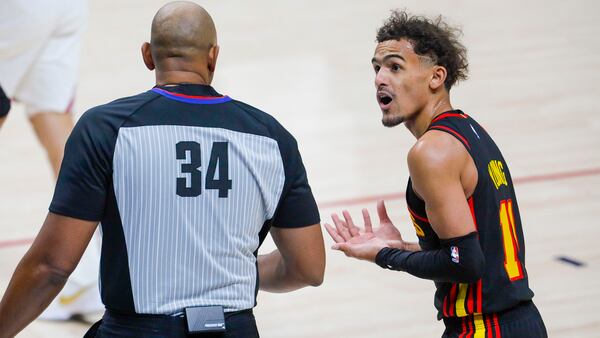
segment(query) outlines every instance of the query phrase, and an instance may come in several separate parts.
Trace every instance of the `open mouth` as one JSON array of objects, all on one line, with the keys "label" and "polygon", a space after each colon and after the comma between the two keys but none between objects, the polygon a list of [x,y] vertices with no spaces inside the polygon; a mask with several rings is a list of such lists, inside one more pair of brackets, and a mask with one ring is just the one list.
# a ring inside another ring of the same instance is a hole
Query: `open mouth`
[{"label": "open mouth", "polygon": [[382,109],[388,108],[388,107],[393,100],[393,99],[392,95],[384,91],[379,91],[377,94],[377,99],[379,104]]},{"label": "open mouth", "polygon": [[381,96],[379,100],[381,100],[379,101],[385,105],[389,105],[387,104],[391,103],[392,99],[390,96],[384,95],[385,96]]}]

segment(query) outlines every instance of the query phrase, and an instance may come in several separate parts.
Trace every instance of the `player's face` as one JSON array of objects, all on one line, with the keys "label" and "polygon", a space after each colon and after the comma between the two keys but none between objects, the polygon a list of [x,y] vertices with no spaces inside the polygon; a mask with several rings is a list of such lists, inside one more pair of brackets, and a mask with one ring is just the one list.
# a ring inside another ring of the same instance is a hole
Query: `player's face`
[{"label": "player's face", "polygon": [[376,97],[383,114],[382,121],[384,126],[391,127],[402,123],[415,117],[417,113],[423,109],[430,93],[428,83],[430,66],[419,57],[413,50],[412,44],[404,39],[399,40],[390,40],[379,43],[376,48],[372,63],[376,75],[375,79]]}]

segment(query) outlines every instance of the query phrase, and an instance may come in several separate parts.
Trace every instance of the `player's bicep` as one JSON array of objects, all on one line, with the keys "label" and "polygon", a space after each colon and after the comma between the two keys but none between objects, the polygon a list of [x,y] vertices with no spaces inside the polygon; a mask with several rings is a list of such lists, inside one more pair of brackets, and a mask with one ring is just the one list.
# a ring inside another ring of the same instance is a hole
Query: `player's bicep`
[{"label": "player's bicep", "polygon": [[426,211],[432,227],[440,239],[445,239],[458,237],[466,235],[476,230],[474,224],[466,198],[460,182],[457,184],[452,181],[448,181],[445,186],[438,188],[434,188],[434,192],[427,191],[424,195],[424,199],[426,204]]},{"label": "player's bicep", "polygon": [[425,202],[427,215],[433,229],[441,239],[453,238],[466,235],[476,230],[461,180],[460,172],[464,165],[466,151],[461,146],[454,144],[452,140],[435,140],[418,149],[412,149],[409,155],[409,168],[414,189]]}]

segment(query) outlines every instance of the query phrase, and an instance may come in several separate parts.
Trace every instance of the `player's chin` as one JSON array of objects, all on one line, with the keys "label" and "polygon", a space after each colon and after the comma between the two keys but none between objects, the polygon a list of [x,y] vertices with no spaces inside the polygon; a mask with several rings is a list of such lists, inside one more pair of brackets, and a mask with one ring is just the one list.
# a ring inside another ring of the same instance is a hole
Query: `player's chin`
[{"label": "player's chin", "polygon": [[404,118],[402,116],[394,115],[388,110],[387,111],[383,111],[382,124],[386,127],[393,127],[398,125],[404,122]]}]

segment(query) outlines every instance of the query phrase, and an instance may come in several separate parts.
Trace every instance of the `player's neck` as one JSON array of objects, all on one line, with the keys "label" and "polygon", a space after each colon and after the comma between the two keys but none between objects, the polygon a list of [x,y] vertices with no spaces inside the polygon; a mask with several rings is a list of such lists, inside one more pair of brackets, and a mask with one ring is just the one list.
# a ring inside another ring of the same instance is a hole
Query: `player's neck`
[{"label": "player's neck", "polygon": [[437,96],[430,100],[421,111],[416,114],[414,119],[410,121],[405,122],[405,125],[414,136],[418,139],[425,133],[430,125],[432,120],[437,116],[444,112],[449,111],[453,109],[451,105],[450,100],[448,95],[440,95],[442,96]]}]

